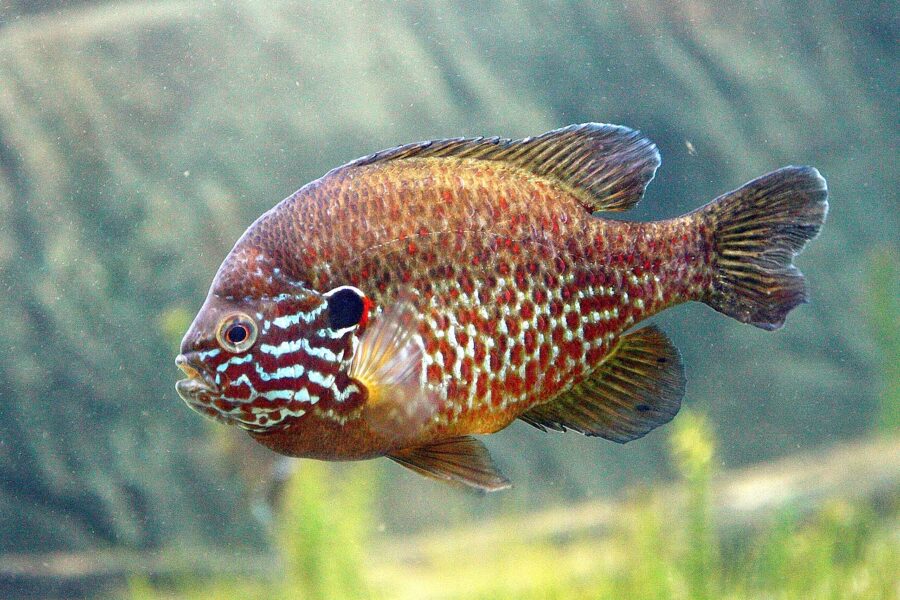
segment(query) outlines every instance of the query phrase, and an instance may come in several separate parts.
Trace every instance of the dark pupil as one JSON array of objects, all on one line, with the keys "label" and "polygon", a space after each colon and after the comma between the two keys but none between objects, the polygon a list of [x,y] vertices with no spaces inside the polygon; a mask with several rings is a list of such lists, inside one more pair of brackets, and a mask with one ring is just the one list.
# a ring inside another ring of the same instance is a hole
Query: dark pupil
[{"label": "dark pupil", "polygon": [[362,316],[364,305],[362,297],[352,290],[348,289],[344,289],[338,291],[328,298],[329,322],[331,329],[341,329],[358,324]]},{"label": "dark pupil", "polygon": [[234,325],[229,328],[226,336],[228,341],[233,344],[238,344],[246,339],[248,334],[247,328],[243,325]]}]

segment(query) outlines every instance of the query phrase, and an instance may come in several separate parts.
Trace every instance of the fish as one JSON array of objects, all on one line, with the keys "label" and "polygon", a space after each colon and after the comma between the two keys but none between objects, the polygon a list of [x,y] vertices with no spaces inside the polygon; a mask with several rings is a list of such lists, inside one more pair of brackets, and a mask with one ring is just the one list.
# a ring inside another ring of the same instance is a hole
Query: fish
[{"label": "fish", "polygon": [[204,303],[184,336],[175,364],[188,376],[175,384],[180,397],[196,412],[246,431],[259,443],[285,456],[338,461],[387,457],[420,475],[485,492],[511,486],[476,435],[497,433],[519,419],[543,431],[575,431],[625,444],[670,421],[680,409],[686,383],[679,351],[657,325],[641,323],[664,309],[689,301],[699,301],[732,318],[766,330],[781,328],[789,311],[808,300],[807,284],[792,260],[823,226],[828,210],[826,181],[813,166],[787,166],[764,175],[682,216],[643,223],[604,217],[636,206],[661,163],[656,145],[637,130],[615,125],[584,122],[527,138],[452,138],[414,143],[380,151],[337,167],[283,200],[250,225],[218,268]]}]

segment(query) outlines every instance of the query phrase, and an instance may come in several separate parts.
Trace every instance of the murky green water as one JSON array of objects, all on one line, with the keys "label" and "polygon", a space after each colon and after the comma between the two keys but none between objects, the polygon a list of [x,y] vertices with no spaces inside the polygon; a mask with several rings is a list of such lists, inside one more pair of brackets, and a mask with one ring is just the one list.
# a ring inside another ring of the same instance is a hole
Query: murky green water
[{"label": "murky green water", "polygon": [[[616,597],[616,590],[635,590],[635,597],[715,597],[752,589],[732,582],[787,581],[800,563],[822,566],[786,597],[821,597],[811,591],[817,581],[872,581],[896,563],[897,445],[869,461],[888,465],[893,482],[875,498],[843,500],[845,489],[817,508],[807,531],[788,517],[772,516],[774,534],[712,534],[697,514],[727,501],[703,476],[798,454],[825,457],[839,444],[897,439],[898,223],[894,163],[898,143],[896,13],[885,3],[743,3],[0,2],[0,312],[7,342],[0,361],[0,555],[41,555],[50,551],[135,556],[116,569],[145,574],[158,564],[179,563],[190,575],[232,571],[211,549],[239,549],[249,557],[275,552],[292,568],[246,568],[270,581],[289,571],[285,589],[323,597],[403,596],[396,581],[422,583],[410,597],[464,597],[444,580],[498,581],[496,588],[467,587],[483,597]],[[218,265],[249,222],[306,182],[351,158],[409,141],[455,136],[534,135],[572,122],[601,121],[639,128],[659,145],[664,162],[641,205],[623,218],[649,220],[677,216],[763,173],[787,164],[812,164],[829,180],[831,213],[822,234],[796,262],[808,278],[811,300],[773,334],[736,323],[701,305],[684,305],[654,319],[682,350],[688,378],[684,409],[703,418],[716,451],[694,481],[670,450],[678,421],[625,446],[573,434],[547,434],[519,424],[484,440],[517,487],[500,495],[473,497],[424,480],[380,459],[370,464],[329,466],[303,462],[287,480],[287,518],[271,507],[277,459],[238,431],[204,422],[175,395],[172,359]],[[655,523],[637,500],[616,511],[627,531],[613,538],[613,551],[592,546],[606,538],[580,524],[584,503],[663,490],[671,481],[705,493],[680,531],[688,550],[640,574],[621,567],[615,579],[604,575],[605,556],[664,556],[655,546],[676,526],[675,516]],[[0,566],[0,596],[109,590],[107,577],[72,578],[49,567],[25,575]],[[427,531],[448,546],[508,559],[477,573],[461,557],[435,549],[420,570],[384,558],[423,539],[401,537]],[[563,506],[572,515],[568,533],[522,540],[534,512]],[[492,546],[457,544],[447,528],[482,527],[500,531]],[[320,538],[340,540],[347,553],[318,552]],[[744,570],[734,552],[752,546]],[[876,582],[857,597],[882,597]],[[152,594],[140,578],[132,595]],[[833,548],[833,554],[804,553],[808,547]]]}]

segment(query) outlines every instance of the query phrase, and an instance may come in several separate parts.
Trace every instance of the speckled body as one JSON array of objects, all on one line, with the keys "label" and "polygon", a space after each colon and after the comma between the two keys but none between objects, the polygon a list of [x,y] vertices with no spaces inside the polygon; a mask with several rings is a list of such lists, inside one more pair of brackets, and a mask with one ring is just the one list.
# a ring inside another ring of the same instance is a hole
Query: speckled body
[{"label": "speckled body", "polygon": [[285,199],[250,226],[221,265],[205,301],[183,339],[176,363],[188,377],[175,383],[180,396],[196,411],[248,431],[259,443],[288,456],[346,460],[385,456],[419,474],[489,492],[510,486],[475,434],[494,433],[518,418],[542,430],[572,430],[622,443],[641,437],[676,416],[686,388],[678,350],[658,327],[634,325],[671,305],[695,299],[739,321],[769,330],[781,327],[790,311],[807,300],[806,283],[792,259],[818,234],[827,214],[827,184],[815,168],[788,166],[763,175],[682,217],[647,224],[610,220],[591,213],[629,210],[639,201],[661,161],[655,146],[637,131],[614,125],[584,122],[525,139],[461,138],[419,142],[381,151],[339,167]]},{"label": "speckled body", "polygon": [[[653,223],[620,222],[591,216],[574,196],[548,181],[507,165],[427,158],[338,170],[306,186],[261,217],[245,234],[221,269],[211,293],[235,300],[247,295],[247,276],[256,272],[255,295],[273,297],[283,293],[286,281],[323,292],[346,283],[360,288],[380,307],[390,306],[405,289],[417,290],[418,340],[425,350],[423,378],[442,395],[435,418],[411,436],[383,435],[357,416],[366,398],[363,390],[339,402],[325,397],[311,410],[279,427],[254,434],[260,442],[288,455],[345,459],[373,457],[396,447],[458,435],[498,431],[535,404],[546,402],[586,376],[598,364],[621,333],[643,319],[675,303],[703,296],[711,283],[710,246],[703,223],[692,215]],[[283,315],[297,309],[289,303],[280,309]]]}]

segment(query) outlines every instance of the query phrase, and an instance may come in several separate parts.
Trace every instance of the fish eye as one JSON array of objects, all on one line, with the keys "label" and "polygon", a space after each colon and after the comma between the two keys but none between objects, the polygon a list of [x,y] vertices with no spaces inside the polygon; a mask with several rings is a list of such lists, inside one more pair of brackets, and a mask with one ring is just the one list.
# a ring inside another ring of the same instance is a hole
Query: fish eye
[{"label": "fish eye", "polygon": [[328,311],[329,325],[331,329],[338,330],[360,324],[366,307],[364,294],[358,289],[351,286],[342,286],[327,293]]},{"label": "fish eye", "polygon": [[257,334],[257,327],[255,322],[248,315],[241,313],[236,313],[226,317],[221,321],[217,330],[217,339],[220,345],[226,350],[233,353],[238,353],[243,352],[250,348],[256,340]]}]

